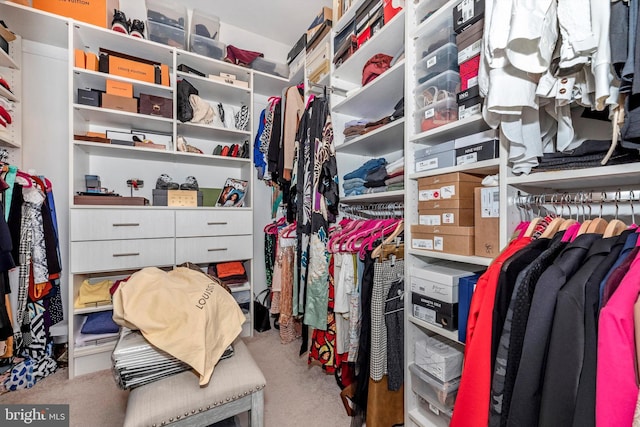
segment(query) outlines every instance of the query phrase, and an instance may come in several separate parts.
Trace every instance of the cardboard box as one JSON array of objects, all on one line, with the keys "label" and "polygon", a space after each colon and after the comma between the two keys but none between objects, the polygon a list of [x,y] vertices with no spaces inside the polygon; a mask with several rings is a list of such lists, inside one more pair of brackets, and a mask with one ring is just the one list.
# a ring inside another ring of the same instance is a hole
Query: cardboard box
[{"label": "cardboard box", "polygon": [[484,177],[476,175],[462,172],[453,172],[446,174],[435,175],[428,177],[420,178],[418,181],[418,186],[420,187],[437,186],[444,183],[455,182],[467,182],[480,183]]},{"label": "cardboard box", "polygon": [[412,310],[414,317],[432,324],[436,324],[447,330],[453,331],[457,330],[458,324],[458,303],[447,303],[412,292]]},{"label": "cardboard box", "polygon": [[104,93],[101,98],[101,107],[105,108],[134,113],[138,113],[138,100],[135,98],[130,98]]},{"label": "cardboard box", "polygon": [[153,205],[156,206],[182,206],[193,207],[202,206],[203,200],[203,195],[201,191],[187,190],[166,190],[152,189]]},{"label": "cardboard box", "polygon": [[307,39],[311,38],[320,27],[324,23],[327,21],[331,21],[333,13],[332,9],[328,7],[323,7],[321,11],[316,15],[311,23],[308,28],[307,35]]},{"label": "cardboard box", "polygon": [[124,97],[133,98],[133,86],[131,83],[112,80],[110,79],[106,79],[106,93],[108,94],[120,96]]},{"label": "cardboard box", "polygon": [[82,69],[86,68],[86,55],[84,51],[80,49],[75,49],[74,52],[74,66],[77,68],[82,68]]},{"label": "cardboard box", "polygon": [[474,226],[474,210],[473,208],[466,209],[441,209],[419,210],[419,225],[429,225],[436,226],[440,225],[447,226]]},{"label": "cardboard box", "polygon": [[100,107],[101,97],[101,92],[93,90],[78,89],[77,102],[79,104],[92,106],[96,107]]},{"label": "cardboard box", "polygon": [[74,205],[131,205],[142,206],[149,205],[149,201],[143,197],[129,197],[117,196],[95,195],[74,195]]},{"label": "cardboard box", "polygon": [[440,184],[430,185],[425,186],[418,183],[419,186],[418,201],[427,201],[443,199],[468,199],[473,198],[474,188],[479,185],[479,181],[464,181],[458,182],[452,181],[450,182],[444,182]]},{"label": "cardboard box", "polygon": [[474,209],[474,198],[468,198],[466,199],[442,199],[427,201],[420,201],[418,204],[418,210],[419,212],[437,209],[451,210],[452,209]]},{"label": "cardboard box", "polygon": [[441,381],[445,382],[450,381],[461,376],[463,360],[463,353],[444,338],[439,336],[427,336],[423,339],[417,340],[415,344],[415,363],[427,372]]},{"label": "cardboard box", "polygon": [[479,187],[475,189],[475,214],[476,232],[474,242],[474,254],[477,256],[493,258],[498,255],[500,250],[499,231],[499,187]]},{"label": "cardboard box", "polygon": [[412,241],[412,248],[429,250],[465,256],[473,256],[475,252],[474,227],[442,226],[411,225]]},{"label": "cardboard box", "polygon": [[454,31],[459,34],[484,17],[485,4],[485,0],[463,0],[453,7],[453,17]]},{"label": "cardboard box", "polygon": [[109,28],[113,17],[113,10],[119,8],[119,0],[84,0],[80,1],[58,0],[33,0],[32,6],[37,9],[63,16],[105,28]]},{"label": "cardboard box", "polygon": [[456,141],[452,140],[429,147],[417,149],[414,156],[415,160],[415,172],[420,172],[435,169],[455,166],[455,156],[454,143]]},{"label": "cardboard box", "polygon": [[485,268],[475,265],[450,262],[446,262],[438,264],[429,264],[422,267],[411,267],[409,272],[410,276],[410,284],[412,292],[444,302],[451,303],[455,303],[459,302],[458,287],[460,278],[471,276]]},{"label": "cardboard box", "polygon": [[99,62],[98,57],[94,54],[90,52],[86,52],[85,57],[86,58],[85,67],[88,70],[95,71],[99,71]]}]

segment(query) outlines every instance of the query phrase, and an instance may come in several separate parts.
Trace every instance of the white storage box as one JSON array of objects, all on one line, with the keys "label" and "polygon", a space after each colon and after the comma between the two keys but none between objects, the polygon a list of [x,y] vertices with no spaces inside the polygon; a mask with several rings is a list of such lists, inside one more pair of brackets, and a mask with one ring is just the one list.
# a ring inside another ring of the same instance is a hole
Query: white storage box
[{"label": "white storage box", "polygon": [[457,263],[452,263],[432,264],[428,265],[423,268],[412,267],[410,270],[410,277],[411,291],[443,302],[454,303],[458,303],[458,283],[460,278],[470,276],[478,272],[483,271],[483,267],[467,264]]},{"label": "white storage box", "polygon": [[443,337],[437,336],[432,336],[415,342],[415,363],[421,368],[441,381],[445,382],[450,381],[461,376],[462,371],[463,353],[448,342]]}]

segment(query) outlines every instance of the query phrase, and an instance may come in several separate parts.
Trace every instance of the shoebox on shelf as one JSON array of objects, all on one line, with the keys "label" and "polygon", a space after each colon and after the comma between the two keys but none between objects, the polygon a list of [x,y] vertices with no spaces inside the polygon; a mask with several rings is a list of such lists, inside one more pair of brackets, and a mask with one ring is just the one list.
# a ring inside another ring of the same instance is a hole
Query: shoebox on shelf
[{"label": "shoebox on shelf", "polygon": [[133,98],[125,97],[104,93],[103,93],[101,97],[101,107],[104,108],[134,113],[138,113],[138,98]]},{"label": "shoebox on shelf", "polygon": [[74,52],[74,67],[79,68],[85,69],[86,67],[86,54],[83,50],[79,49],[75,49]]},{"label": "shoebox on shelf", "polygon": [[58,0],[32,0],[32,6],[37,9],[63,16],[105,28],[110,28],[114,9],[118,9],[119,5],[119,0],[86,0],[80,1]]},{"label": "shoebox on shelf", "polygon": [[315,16],[313,20],[310,24],[306,32],[307,40],[311,40],[316,32],[322,29],[322,25],[327,22],[331,23],[333,13],[331,8],[327,7],[323,7],[321,11]]},{"label": "shoebox on shelf", "polygon": [[305,49],[307,41],[307,36],[306,32],[302,34],[302,35],[294,45],[288,53],[287,58],[287,64],[289,64],[289,66],[298,55],[301,52]]},{"label": "shoebox on shelf", "polygon": [[467,89],[467,90],[457,93],[456,98],[458,109],[458,118],[461,120],[481,112],[482,104],[482,99],[479,93],[479,86],[476,85]]},{"label": "shoebox on shelf", "polygon": [[458,50],[458,64],[462,64],[465,62],[481,53],[482,41],[484,26],[484,19],[481,19],[463,31],[455,37]]},{"label": "shoebox on shelf", "polygon": [[140,114],[156,116],[173,119],[173,101],[172,99],[154,95],[140,93],[140,101],[139,110]]},{"label": "shoebox on shelf", "polygon": [[191,190],[172,190],[152,189],[153,205],[156,206],[181,206],[192,207],[203,206],[203,194],[201,191]]},{"label": "shoebox on shelf", "polygon": [[435,169],[455,166],[455,153],[454,140],[441,143],[430,147],[422,148],[416,150],[414,157],[415,159],[415,172],[421,172]]},{"label": "shoebox on shelf", "polygon": [[249,86],[249,82],[240,80],[237,79],[235,75],[230,75],[226,73],[220,73],[220,75],[210,74],[208,76],[209,79],[222,83],[229,84],[234,86],[248,88]]},{"label": "shoebox on shelf", "polygon": [[499,187],[479,187],[475,189],[475,220],[476,224],[475,247],[475,256],[494,258],[500,251],[499,233]]},{"label": "shoebox on shelf", "polygon": [[74,195],[74,205],[129,205],[144,206],[149,205],[149,200],[143,197],[126,197],[115,195]]},{"label": "shoebox on shelf", "polygon": [[419,210],[419,225],[444,226],[474,226],[474,212],[473,208],[459,209],[448,209],[445,208],[439,209]]},{"label": "shoebox on shelf", "polygon": [[95,71],[99,71],[99,60],[96,54],[90,52],[86,52],[85,55],[85,68],[88,70]]},{"label": "shoebox on shelf", "polygon": [[463,0],[453,7],[453,20],[454,30],[456,33],[460,33],[484,17],[485,5],[485,0]]},{"label": "shoebox on shelf", "polygon": [[476,162],[493,159],[499,157],[499,131],[493,129],[455,139],[455,145],[456,165],[463,165]]},{"label": "shoebox on shelf", "polygon": [[412,247],[415,249],[422,249],[465,256],[473,256],[475,252],[475,247],[474,236],[475,232],[474,227],[450,226],[411,225],[412,241]]},{"label": "shoebox on shelf", "polygon": [[473,265],[454,262],[442,262],[440,263],[426,264],[413,267],[410,268],[410,281],[411,291],[415,294],[417,294],[447,303],[459,303],[459,298],[458,287],[460,278],[470,276],[484,269],[482,267]]},{"label": "shoebox on shelf", "polygon": [[385,24],[389,22],[393,17],[402,10],[402,6],[400,5],[397,7],[393,7],[393,1],[391,0],[383,0],[384,8],[384,22]]},{"label": "shoebox on shelf", "polygon": [[453,380],[460,377],[462,372],[463,353],[444,338],[439,336],[428,336],[415,342],[415,363],[421,368],[441,381],[445,382]]},{"label": "shoebox on shelf", "polygon": [[482,177],[470,174],[458,172],[453,173],[438,175],[418,179],[418,188],[419,192],[418,197],[418,202],[444,199],[473,199],[474,188],[480,185]]},{"label": "shoebox on shelf", "polygon": [[77,100],[78,104],[100,107],[101,103],[101,98],[102,92],[97,90],[93,90],[78,89]]},{"label": "shoebox on shelf", "polygon": [[133,86],[131,83],[119,81],[108,79],[106,79],[106,93],[108,94],[120,96],[124,97],[133,98]]},{"label": "shoebox on shelf", "polygon": [[[101,48],[99,60],[99,71],[105,73],[133,79],[150,83],[160,84],[166,86],[170,86],[169,69],[167,65],[137,57]],[[90,57],[87,56],[87,62]]]},{"label": "shoebox on shelf", "polygon": [[413,316],[419,319],[429,323],[438,325],[447,330],[453,331],[457,330],[458,324],[458,303],[448,303],[418,294],[412,292],[411,296]]},{"label": "shoebox on shelf", "polygon": [[460,65],[460,69],[461,89],[463,91],[478,85],[478,79],[480,60],[480,55],[476,55],[476,56],[472,58]]}]

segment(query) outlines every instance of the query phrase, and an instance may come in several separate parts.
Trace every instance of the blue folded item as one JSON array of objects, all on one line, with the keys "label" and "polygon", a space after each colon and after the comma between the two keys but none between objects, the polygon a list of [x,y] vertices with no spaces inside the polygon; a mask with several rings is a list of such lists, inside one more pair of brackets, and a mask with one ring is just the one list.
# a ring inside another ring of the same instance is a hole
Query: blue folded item
[{"label": "blue folded item", "polygon": [[86,321],[81,329],[81,333],[86,334],[96,334],[115,333],[119,331],[120,327],[112,320],[113,311],[103,311],[89,314]]},{"label": "blue folded item", "polygon": [[363,194],[366,190],[367,189],[363,186],[358,186],[345,191],[345,196],[351,196]]},{"label": "blue folded item", "polygon": [[478,273],[470,276],[460,278],[458,284],[459,299],[458,310],[458,341],[463,343],[466,342],[467,322],[472,298],[476,284],[480,276]]},{"label": "blue folded item", "polygon": [[357,178],[353,178],[342,182],[344,183],[343,184],[343,188],[346,190],[360,186],[362,186],[366,181],[363,179]]},{"label": "blue folded item", "polygon": [[346,180],[354,178],[358,178],[365,179],[368,172],[377,168],[382,165],[386,165],[386,159],[382,158],[372,159],[367,162],[357,169],[347,174],[343,178],[343,180]]}]

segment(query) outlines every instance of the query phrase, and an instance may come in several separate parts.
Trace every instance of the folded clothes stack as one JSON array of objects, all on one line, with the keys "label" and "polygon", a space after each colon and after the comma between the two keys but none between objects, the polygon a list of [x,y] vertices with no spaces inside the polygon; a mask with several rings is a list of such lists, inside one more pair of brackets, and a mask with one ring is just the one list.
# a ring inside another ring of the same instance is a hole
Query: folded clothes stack
[{"label": "folded clothes stack", "polygon": [[371,120],[363,119],[353,120],[345,123],[345,128],[343,132],[345,138],[344,143],[359,136],[373,131],[387,124],[404,116],[404,99],[402,98],[394,107],[393,113],[378,120]]},{"label": "folded clothes stack", "polygon": [[231,262],[227,262],[215,264],[210,264],[208,268],[208,274],[218,278],[224,283],[229,286],[238,285],[246,283],[248,279],[243,263],[239,261],[235,261]]},{"label": "folded clothes stack", "polygon": [[367,188],[365,184],[371,184],[378,182],[386,176],[386,171],[385,167],[387,163],[385,158],[379,158],[375,159],[371,159],[357,169],[343,176],[343,186],[346,196],[362,194],[365,194]]},{"label": "folded clothes stack", "polygon": [[84,280],[79,288],[78,295],[75,301],[74,306],[79,309],[81,308],[92,307],[111,304],[111,296],[110,289],[114,282],[110,280],[104,280],[92,284],[88,280]]},{"label": "folded clothes stack", "polygon": [[75,346],[94,345],[114,341],[117,339],[120,328],[112,319],[113,314],[112,310],[92,313],[82,318],[80,326],[80,333],[75,335]]},{"label": "folded clothes stack", "polygon": [[[579,146],[572,150],[563,152],[545,153],[539,160],[539,165],[533,168],[531,172],[536,172],[558,170],[567,170],[587,168],[600,166],[611,145],[611,141],[593,140],[586,140]],[[618,145],[613,152],[607,164],[610,165],[636,162],[640,160],[637,150],[631,149],[627,149]]]}]

